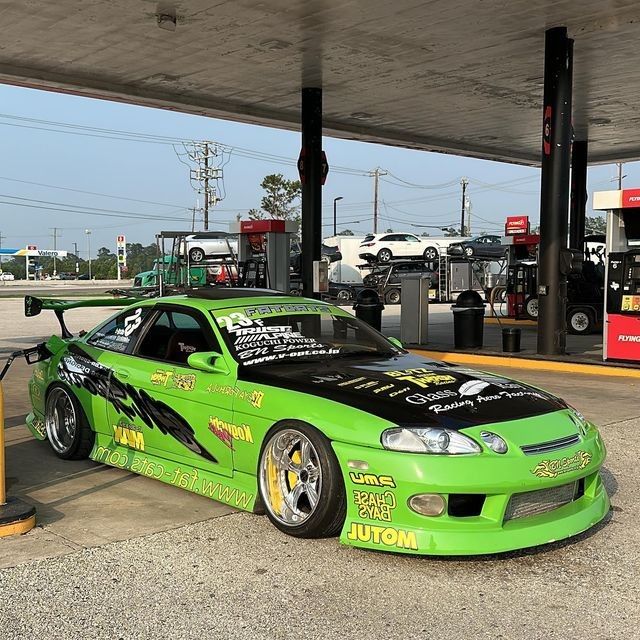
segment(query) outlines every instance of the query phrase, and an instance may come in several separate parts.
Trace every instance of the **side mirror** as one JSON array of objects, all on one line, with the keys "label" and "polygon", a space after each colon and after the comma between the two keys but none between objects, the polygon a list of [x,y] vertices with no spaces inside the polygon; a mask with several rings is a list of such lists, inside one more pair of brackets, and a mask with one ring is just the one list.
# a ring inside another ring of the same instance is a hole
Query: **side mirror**
[{"label": "side mirror", "polygon": [[388,341],[392,343],[395,346],[401,349],[405,349],[404,348],[400,340],[394,337],[387,337]]},{"label": "side mirror", "polygon": [[187,363],[193,369],[210,373],[216,373],[224,375],[228,375],[230,371],[221,353],[211,351],[213,352],[196,352],[188,356]]}]

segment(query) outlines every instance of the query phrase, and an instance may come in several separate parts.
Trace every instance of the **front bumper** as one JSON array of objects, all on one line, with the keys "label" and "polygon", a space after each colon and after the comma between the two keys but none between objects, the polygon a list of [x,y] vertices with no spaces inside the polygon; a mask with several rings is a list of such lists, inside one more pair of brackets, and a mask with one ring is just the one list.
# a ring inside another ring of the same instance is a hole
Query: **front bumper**
[{"label": "front bumper", "polygon": [[[474,456],[435,456],[401,453],[334,442],[334,449],[343,470],[347,499],[347,513],[340,539],[342,543],[364,548],[404,553],[432,555],[468,555],[498,553],[557,541],[583,532],[602,520],[609,510],[609,499],[599,474],[606,452],[600,437],[595,431],[575,446],[544,455],[526,456],[520,453],[502,456],[485,452]],[[574,500],[544,513],[507,520],[505,516],[511,498],[514,494],[560,487],[573,483],[579,490]],[[408,501],[413,495],[433,492],[444,497],[448,509],[440,516],[422,516],[409,508]],[[571,460],[575,455],[590,459],[583,468],[561,471],[554,477],[538,477],[532,471],[550,458]],[[461,496],[481,496],[481,507],[476,515],[452,515],[450,507],[454,498]],[[368,465],[367,470],[354,470],[354,465],[359,466]]]}]

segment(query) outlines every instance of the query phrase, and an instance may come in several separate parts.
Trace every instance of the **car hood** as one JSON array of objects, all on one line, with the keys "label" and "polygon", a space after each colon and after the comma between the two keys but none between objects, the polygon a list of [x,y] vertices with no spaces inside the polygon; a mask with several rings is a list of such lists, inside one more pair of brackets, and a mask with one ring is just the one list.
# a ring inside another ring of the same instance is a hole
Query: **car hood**
[{"label": "car hood", "polygon": [[425,359],[411,353],[390,358],[348,357],[309,363],[296,363],[240,368],[239,379],[256,383],[275,386],[324,398],[353,407],[400,425],[413,425],[438,426],[456,430],[468,427],[531,417],[564,409],[568,406],[557,397],[522,383],[498,376]]}]

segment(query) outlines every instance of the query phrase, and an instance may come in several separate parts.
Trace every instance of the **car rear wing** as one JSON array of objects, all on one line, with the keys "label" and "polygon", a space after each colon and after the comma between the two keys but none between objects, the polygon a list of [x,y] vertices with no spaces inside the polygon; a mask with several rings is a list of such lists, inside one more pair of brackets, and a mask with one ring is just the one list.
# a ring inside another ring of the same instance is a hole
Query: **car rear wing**
[{"label": "car rear wing", "polygon": [[68,300],[56,298],[40,298],[33,296],[25,296],[24,308],[26,317],[32,317],[40,314],[42,310],[53,310],[60,325],[62,338],[69,338],[73,337],[66,325],[64,319],[64,312],[70,309],[89,307],[125,307],[140,301],[140,298],[89,298],[78,300]]}]

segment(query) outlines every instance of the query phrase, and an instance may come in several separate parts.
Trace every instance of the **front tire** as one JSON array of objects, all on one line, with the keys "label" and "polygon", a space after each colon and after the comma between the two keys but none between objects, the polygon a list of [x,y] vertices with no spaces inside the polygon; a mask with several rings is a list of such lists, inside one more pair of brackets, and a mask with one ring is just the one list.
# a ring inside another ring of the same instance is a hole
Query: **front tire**
[{"label": "front tire", "polygon": [[341,289],[337,294],[336,298],[339,303],[348,303],[352,298],[351,292],[347,289]]},{"label": "front tire", "polygon": [[525,300],[524,307],[525,312],[528,317],[535,320],[538,318],[539,309],[538,306],[538,300],[537,296],[530,296]]},{"label": "front tire", "polygon": [[87,459],[94,445],[95,433],[91,428],[79,402],[73,393],[62,384],[55,383],[48,392],[45,407],[45,428],[48,440],[55,454],[62,459],[71,460]]},{"label": "front tire", "polygon": [[591,333],[594,323],[591,314],[585,309],[574,309],[568,314],[567,325],[568,330],[571,334],[578,335],[586,335]]},{"label": "front tire", "polygon": [[345,490],[340,469],[329,440],[312,426],[298,421],[293,421],[273,427],[265,438],[260,457],[258,472],[260,495],[268,517],[275,527],[289,535],[301,538],[318,538],[336,536],[344,524],[346,509]]},{"label": "front tire", "polygon": [[474,251],[473,247],[469,246],[465,246],[467,247],[464,247],[464,252],[467,257],[471,257],[474,255]]},{"label": "front tire", "polygon": [[388,249],[382,249],[378,252],[377,256],[377,260],[382,263],[386,263],[390,261],[392,258],[392,252]]},{"label": "front tire", "polygon": [[392,305],[399,304],[401,300],[401,293],[399,289],[391,289],[386,293],[385,298],[385,302]]}]

